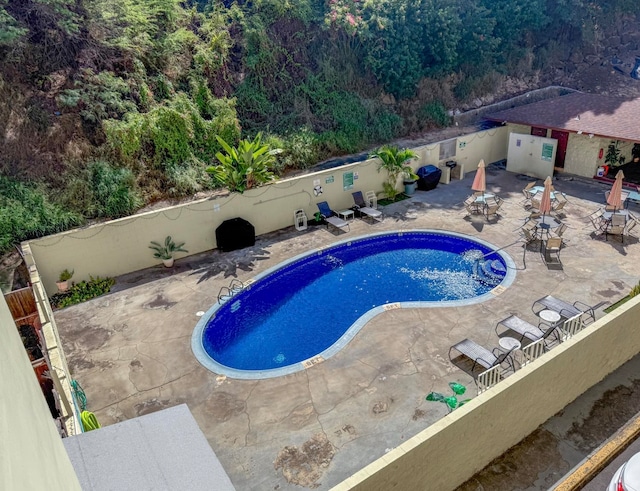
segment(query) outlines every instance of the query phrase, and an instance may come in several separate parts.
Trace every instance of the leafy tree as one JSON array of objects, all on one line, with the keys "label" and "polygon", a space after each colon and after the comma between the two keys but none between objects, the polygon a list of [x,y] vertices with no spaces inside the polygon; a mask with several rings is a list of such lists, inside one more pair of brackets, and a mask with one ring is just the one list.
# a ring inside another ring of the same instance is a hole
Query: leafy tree
[{"label": "leafy tree", "polygon": [[448,72],[456,65],[458,45],[461,37],[461,22],[454,0],[383,0],[379,2],[367,4],[368,9],[365,13],[370,35],[365,42],[366,52],[365,59],[367,64],[387,91],[400,98],[408,98],[414,95],[419,80],[426,75],[435,75]]},{"label": "leafy tree", "polygon": [[231,147],[226,141],[219,137],[217,138],[225,153],[219,152],[215,155],[220,164],[206,169],[217,183],[227,186],[232,192],[236,191],[242,193],[247,189],[255,188],[274,179],[274,175],[270,169],[274,164],[276,154],[280,152],[280,149],[270,149],[269,146],[261,143],[261,135],[260,133],[252,140],[241,140],[237,147]]},{"label": "leafy tree", "polygon": [[500,43],[500,39],[493,36],[496,20],[488,8],[480,4],[475,0],[463,0],[459,3],[461,26],[461,36],[458,48],[458,56],[459,66],[466,76],[481,75],[492,69],[494,65]]},{"label": "leafy tree", "polygon": [[27,33],[28,29],[21,27],[15,18],[7,12],[4,6],[7,4],[7,0],[0,0],[0,46],[7,45],[11,45]]},{"label": "leafy tree", "polygon": [[400,149],[396,146],[385,145],[370,154],[370,158],[377,157],[380,161],[378,168],[378,172],[382,170],[386,171],[388,176],[387,179],[383,184],[383,188],[388,198],[394,200],[398,193],[396,189],[398,178],[402,172],[408,177],[416,180],[418,177],[407,163],[411,160],[417,159],[417,154],[413,151],[409,149]]},{"label": "leafy tree", "polygon": [[500,44],[503,61],[507,61],[512,53],[521,53],[520,47],[527,46],[532,42],[532,33],[543,28],[548,24],[549,20],[546,14],[545,0],[481,0],[480,5],[489,10],[495,20],[495,25],[493,36]]}]

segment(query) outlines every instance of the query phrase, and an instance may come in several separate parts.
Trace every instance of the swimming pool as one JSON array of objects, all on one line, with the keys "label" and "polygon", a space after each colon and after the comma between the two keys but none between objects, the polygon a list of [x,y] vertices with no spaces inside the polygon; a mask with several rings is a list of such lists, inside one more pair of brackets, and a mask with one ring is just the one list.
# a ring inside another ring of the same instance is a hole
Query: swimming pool
[{"label": "swimming pool", "polygon": [[510,257],[487,242],[461,234],[431,230],[389,232],[358,237],[298,256],[262,273],[248,286],[225,302],[214,305],[198,322],[192,336],[192,349],[199,362],[212,371],[234,378],[255,379],[275,377],[301,370],[331,356],[344,347],[371,318],[389,308],[460,306],[481,302],[494,297],[496,286],[506,287],[513,282],[515,267]]}]

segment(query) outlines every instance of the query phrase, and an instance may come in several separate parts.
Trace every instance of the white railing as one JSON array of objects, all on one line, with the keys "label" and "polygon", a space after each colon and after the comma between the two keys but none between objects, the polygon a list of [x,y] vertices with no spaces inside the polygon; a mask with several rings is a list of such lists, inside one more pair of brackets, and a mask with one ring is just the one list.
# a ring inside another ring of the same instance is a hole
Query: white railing
[{"label": "white railing", "polygon": [[562,340],[565,341],[572,337],[584,328],[583,314],[581,313],[567,320],[566,320],[561,328],[562,334]]},{"label": "white railing", "polygon": [[522,348],[522,362],[520,363],[521,367],[526,365],[530,363],[542,355],[545,351],[545,339],[540,339]]},{"label": "white railing", "polygon": [[499,364],[485,371],[478,375],[476,379],[476,383],[479,394],[483,392],[491,387],[495,385],[502,380],[502,368]]}]

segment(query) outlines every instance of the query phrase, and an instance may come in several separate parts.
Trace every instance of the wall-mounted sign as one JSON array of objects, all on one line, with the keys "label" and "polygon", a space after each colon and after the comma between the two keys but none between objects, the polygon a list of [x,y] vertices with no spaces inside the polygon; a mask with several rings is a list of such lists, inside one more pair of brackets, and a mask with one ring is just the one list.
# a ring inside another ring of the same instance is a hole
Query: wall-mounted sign
[{"label": "wall-mounted sign", "polygon": [[551,161],[553,153],[553,145],[548,143],[543,143],[542,145],[541,160],[549,162]]},{"label": "wall-mounted sign", "polygon": [[354,173],[352,172],[347,172],[343,174],[343,190],[345,191],[353,189],[354,185]]},{"label": "wall-mounted sign", "polygon": [[334,176],[332,175],[325,178],[325,184],[329,184],[334,182]]}]

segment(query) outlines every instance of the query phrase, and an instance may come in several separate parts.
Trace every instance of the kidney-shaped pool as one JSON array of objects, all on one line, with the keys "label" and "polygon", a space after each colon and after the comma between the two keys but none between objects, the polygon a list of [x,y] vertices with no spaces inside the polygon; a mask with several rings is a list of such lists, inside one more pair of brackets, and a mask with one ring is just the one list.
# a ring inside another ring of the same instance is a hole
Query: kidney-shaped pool
[{"label": "kidney-shaped pool", "polygon": [[192,349],[199,362],[212,371],[234,378],[255,379],[275,377],[295,372],[331,356],[344,347],[369,320],[393,303],[397,307],[423,307],[460,306],[481,302],[494,297],[492,290],[497,286],[508,287],[515,277],[515,265],[508,255],[487,242],[461,234],[431,230],[416,230],[383,233],[353,238],[324,249],[316,250],[293,258],[257,276],[253,282],[231,297],[214,305],[198,322],[192,336]]}]

